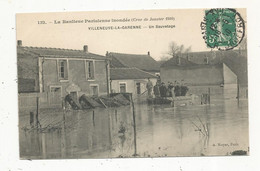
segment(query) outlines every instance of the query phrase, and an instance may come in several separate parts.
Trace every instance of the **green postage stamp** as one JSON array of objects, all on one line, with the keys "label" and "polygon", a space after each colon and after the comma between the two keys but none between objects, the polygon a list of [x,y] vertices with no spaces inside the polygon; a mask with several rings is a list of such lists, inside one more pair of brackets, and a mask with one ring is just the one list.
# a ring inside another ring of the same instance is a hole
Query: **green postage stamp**
[{"label": "green postage stamp", "polygon": [[245,26],[244,21],[241,16],[235,9],[230,9],[226,8],[224,9],[216,9],[206,10],[204,20],[201,24],[202,33],[204,38],[205,42],[209,48],[216,48],[220,50],[228,50],[232,49],[238,45],[243,39],[245,32]]}]

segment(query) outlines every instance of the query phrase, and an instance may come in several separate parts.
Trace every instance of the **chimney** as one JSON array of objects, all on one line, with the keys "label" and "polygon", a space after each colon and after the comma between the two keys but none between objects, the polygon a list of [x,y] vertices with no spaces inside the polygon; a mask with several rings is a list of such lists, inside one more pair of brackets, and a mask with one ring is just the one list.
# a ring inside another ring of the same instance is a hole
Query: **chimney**
[{"label": "chimney", "polygon": [[148,54],[149,57],[150,55],[150,51],[149,50],[147,54]]},{"label": "chimney", "polygon": [[83,47],[83,51],[87,53],[88,53],[88,45],[84,45]]},{"label": "chimney", "polygon": [[106,52],[106,57],[110,56],[109,55],[109,52],[107,50]]},{"label": "chimney", "polygon": [[22,40],[18,40],[17,42],[17,46],[22,46]]}]

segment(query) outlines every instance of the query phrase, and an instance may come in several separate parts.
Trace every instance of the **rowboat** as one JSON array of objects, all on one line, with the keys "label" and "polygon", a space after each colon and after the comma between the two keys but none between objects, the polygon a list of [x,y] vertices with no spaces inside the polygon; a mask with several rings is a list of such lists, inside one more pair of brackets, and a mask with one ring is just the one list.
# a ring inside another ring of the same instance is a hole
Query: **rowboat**
[{"label": "rowboat", "polygon": [[190,95],[183,96],[171,97],[151,97],[147,98],[147,99],[148,104],[171,104],[173,106],[183,106],[190,105],[194,104],[198,102],[199,103],[200,101],[198,97],[198,96],[192,94]]}]

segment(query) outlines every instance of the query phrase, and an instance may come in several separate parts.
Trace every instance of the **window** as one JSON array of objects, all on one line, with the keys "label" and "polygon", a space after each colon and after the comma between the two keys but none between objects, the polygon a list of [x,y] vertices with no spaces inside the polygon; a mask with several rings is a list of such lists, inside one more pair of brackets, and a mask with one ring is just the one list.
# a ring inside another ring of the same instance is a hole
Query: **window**
[{"label": "window", "polygon": [[139,81],[137,84],[136,82],[137,94],[141,94],[141,85]]},{"label": "window", "polygon": [[89,80],[94,79],[94,61],[86,61],[86,71],[87,79],[91,79]]},{"label": "window", "polygon": [[119,83],[120,90],[118,91],[121,93],[126,93],[126,83]]},{"label": "window", "polygon": [[98,96],[99,92],[98,87],[98,85],[90,85],[91,91],[91,95],[94,96]]},{"label": "window", "polygon": [[58,63],[58,74],[59,80],[67,80],[68,78],[68,73],[67,60],[59,60]]}]

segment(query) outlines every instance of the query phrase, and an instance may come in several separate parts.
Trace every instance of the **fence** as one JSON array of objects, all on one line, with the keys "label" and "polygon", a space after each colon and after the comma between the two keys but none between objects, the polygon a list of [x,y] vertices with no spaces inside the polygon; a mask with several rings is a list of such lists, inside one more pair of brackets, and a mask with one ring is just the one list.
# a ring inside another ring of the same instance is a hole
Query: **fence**
[{"label": "fence", "polygon": [[36,112],[37,108],[37,98],[38,100],[38,104],[39,110],[43,109],[60,108],[62,107],[62,103],[58,104],[56,104],[50,103],[49,96],[50,95],[46,92],[47,93],[19,93],[18,98],[19,110],[19,114],[21,115],[28,114],[31,112]]},{"label": "fence", "polygon": [[249,87],[240,85],[234,84],[226,84],[222,86],[216,86],[218,85],[212,86],[189,86],[189,90],[188,93],[191,94],[200,95],[204,97],[200,97],[204,100],[202,101],[207,101],[208,99],[209,98],[214,100],[215,99],[223,99],[246,100],[248,97],[248,88]]}]

